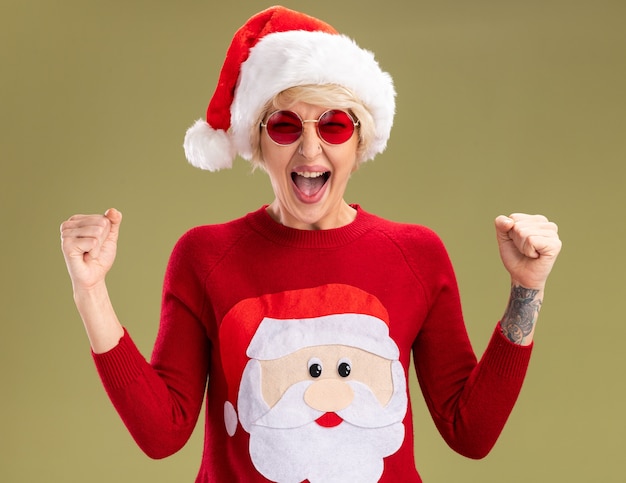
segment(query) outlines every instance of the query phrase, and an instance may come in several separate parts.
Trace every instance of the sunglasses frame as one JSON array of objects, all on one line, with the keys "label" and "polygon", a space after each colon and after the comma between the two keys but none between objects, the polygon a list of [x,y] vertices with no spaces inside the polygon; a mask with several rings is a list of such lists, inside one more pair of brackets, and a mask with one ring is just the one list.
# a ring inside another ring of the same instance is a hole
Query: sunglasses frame
[{"label": "sunglasses frame", "polygon": [[[279,146],[290,146],[299,140],[302,136],[304,129],[304,123],[316,123],[316,130],[319,138],[327,145],[334,146],[343,144],[349,140],[360,125],[360,120],[355,120],[353,116],[348,112],[341,109],[328,109],[321,114],[317,120],[303,120],[297,112],[286,109],[278,109],[269,114],[266,122],[261,122],[259,127],[265,128],[269,138],[273,143]],[[301,128],[299,135],[294,141],[285,144],[275,141],[267,130],[267,122],[271,117],[280,112],[285,112],[293,114],[296,118],[300,120]],[[333,143],[326,140],[323,136],[319,129],[319,121],[330,112],[339,112],[344,114],[349,118],[353,125],[353,129],[349,137],[344,141],[340,143]]]}]

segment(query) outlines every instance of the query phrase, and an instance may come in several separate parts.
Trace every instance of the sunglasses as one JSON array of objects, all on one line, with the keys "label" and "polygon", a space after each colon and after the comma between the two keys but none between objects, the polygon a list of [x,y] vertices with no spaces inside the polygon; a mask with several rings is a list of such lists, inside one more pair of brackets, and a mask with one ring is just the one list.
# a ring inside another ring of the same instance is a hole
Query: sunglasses
[{"label": "sunglasses", "polygon": [[325,142],[332,145],[342,144],[351,138],[355,129],[359,124],[358,120],[354,120],[351,115],[341,110],[330,110],[326,111],[316,120],[302,120],[298,114],[292,111],[286,110],[280,110],[274,112],[270,115],[265,123],[261,122],[261,127],[266,128],[268,135],[272,141],[279,145],[289,145],[297,141],[302,134],[304,123],[311,122],[316,123],[317,132],[320,138]]}]

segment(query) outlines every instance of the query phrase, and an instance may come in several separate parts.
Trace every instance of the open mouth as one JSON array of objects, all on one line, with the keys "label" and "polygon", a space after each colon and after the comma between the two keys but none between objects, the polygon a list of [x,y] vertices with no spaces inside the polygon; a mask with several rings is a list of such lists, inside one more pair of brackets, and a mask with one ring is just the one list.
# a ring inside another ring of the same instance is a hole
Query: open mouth
[{"label": "open mouth", "polygon": [[293,182],[301,194],[310,198],[315,197],[323,188],[330,177],[330,172],[326,171],[327,172],[294,172],[290,174]]}]

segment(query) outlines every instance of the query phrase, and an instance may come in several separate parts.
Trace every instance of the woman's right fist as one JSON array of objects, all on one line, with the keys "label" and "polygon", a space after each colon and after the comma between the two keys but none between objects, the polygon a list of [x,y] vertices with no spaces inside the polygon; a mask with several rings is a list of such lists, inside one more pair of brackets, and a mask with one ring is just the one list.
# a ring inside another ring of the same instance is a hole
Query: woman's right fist
[{"label": "woman's right fist", "polygon": [[60,228],[61,232],[62,249],[69,274],[75,290],[89,290],[104,280],[115,259],[119,229],[122,219],[122,214],[113,208],[106,211],[105,215],[75,215],[62,223]]}]

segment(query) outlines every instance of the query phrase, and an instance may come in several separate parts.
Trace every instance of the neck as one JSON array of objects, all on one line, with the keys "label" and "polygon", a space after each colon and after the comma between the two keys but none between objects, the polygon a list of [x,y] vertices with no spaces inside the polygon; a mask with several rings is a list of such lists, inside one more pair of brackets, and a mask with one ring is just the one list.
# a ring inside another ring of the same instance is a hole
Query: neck
[{"label": "neck", "polygon": [[302,217],[295,216],[281,206],[276,199],[267,208],[268,214],[277,222],[290,228],[305,230],[325,230],[339,228],[349,224],[355,220],[357,213],[355,209],[342,200],[340,205],[335,212],[324,216],[320,218],[315,217],[309,220]]}]

